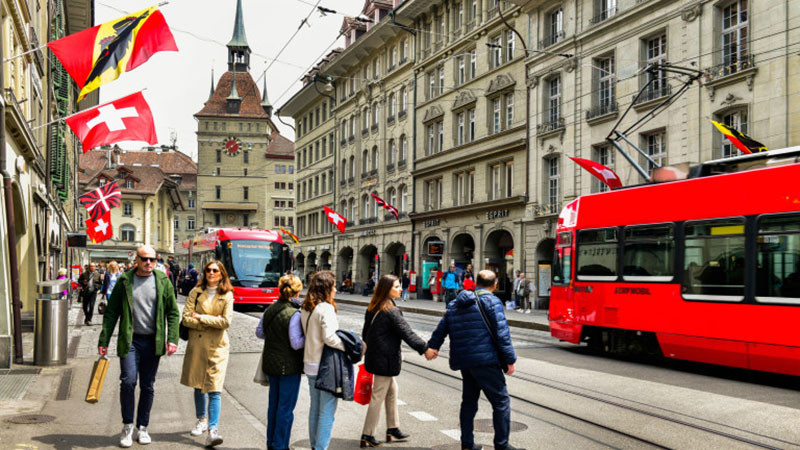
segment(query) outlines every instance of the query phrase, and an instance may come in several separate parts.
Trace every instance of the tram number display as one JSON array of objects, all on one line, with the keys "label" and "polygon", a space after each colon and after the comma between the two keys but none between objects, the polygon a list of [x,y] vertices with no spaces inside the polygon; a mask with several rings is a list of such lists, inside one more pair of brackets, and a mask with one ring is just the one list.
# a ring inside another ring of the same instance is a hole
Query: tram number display
[{"label": "tram number display", "polygon": [[442,242],[429,242],[428,245],[428,255],[443,255],[444,251],[444,243]]}]

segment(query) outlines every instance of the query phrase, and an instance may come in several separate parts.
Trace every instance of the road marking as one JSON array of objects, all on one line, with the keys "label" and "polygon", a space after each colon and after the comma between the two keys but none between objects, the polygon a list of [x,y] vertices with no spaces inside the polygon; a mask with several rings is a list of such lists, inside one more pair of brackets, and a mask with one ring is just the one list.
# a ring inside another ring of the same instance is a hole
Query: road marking
[{"label": "road marking", "polygon": [[456,441],[460,441],[461,434],[460,429],[452,429],[450,430],[440,430],[442,433]]},{"label": "road marking", "polygon": [[406,406],[407,404],[407,403],[403,401],[398,399],[396,402],[398,406]]},{"label": "road marking", "polygon": [[418,420],[424,422],[438,421],[439,420],[435,417],[423,411],[417,411],[413,412],[408,413],[414,417]]}]

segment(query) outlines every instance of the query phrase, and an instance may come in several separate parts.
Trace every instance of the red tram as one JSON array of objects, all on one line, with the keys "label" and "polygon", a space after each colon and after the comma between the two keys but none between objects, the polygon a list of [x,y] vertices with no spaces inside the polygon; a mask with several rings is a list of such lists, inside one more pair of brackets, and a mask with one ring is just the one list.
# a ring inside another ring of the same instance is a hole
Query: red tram
[{"label": "red tram", "polygon": [[573,343],[587,342],[592,348],[611,353],[650,353],[672,358],[794,375],[800,375],[800,336],[796,328],[800,322],[800,162],[800,147],[709,162],[692,169],[695,176],[684,180],[640,186],[584,196],[566,205],[559,216],[549,315],[552,336]]}]

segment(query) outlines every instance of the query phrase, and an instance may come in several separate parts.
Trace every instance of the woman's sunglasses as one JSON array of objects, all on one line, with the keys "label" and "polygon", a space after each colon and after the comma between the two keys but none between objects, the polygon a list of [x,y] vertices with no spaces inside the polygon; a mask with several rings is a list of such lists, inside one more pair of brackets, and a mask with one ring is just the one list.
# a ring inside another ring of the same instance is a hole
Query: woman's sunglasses
[{"label": "woman's sunglasses", "polygon": [[209,273],[218,273],[221,271],[218,269],[212,268],[208,268],[204,270],[206,271],[204,272]]}]

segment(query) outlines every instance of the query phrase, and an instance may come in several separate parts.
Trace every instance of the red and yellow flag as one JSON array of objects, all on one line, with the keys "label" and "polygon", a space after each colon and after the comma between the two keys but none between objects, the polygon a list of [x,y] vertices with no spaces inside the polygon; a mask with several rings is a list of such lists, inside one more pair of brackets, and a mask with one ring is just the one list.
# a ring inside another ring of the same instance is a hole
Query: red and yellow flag
[{"label": "red and yellow flag", "polygon": [[295,244],[299,244],[299,240],[297,236],[291,232],[287,230],[282,227],[280,227],[280,231],[289,236],[294,240]]},{"label": "red and yellow flag", "polygon": [[744,154],[748,154],[768,151],[767,147],[763,144],[742,133],[736,129],[721,123],[712,120],[712,122],[719,131],[735,146]]},{"label": "red and yellow flag", "polygon": [[90,92],[107,83],[116,79],[123,73],[133,69],[144,63],[155,53],[161,51],[178,51],[177,46],[162,14],[156,6],[138,12],[73,34],[47,44],[81,90],[77,101],[82,99]]}]

